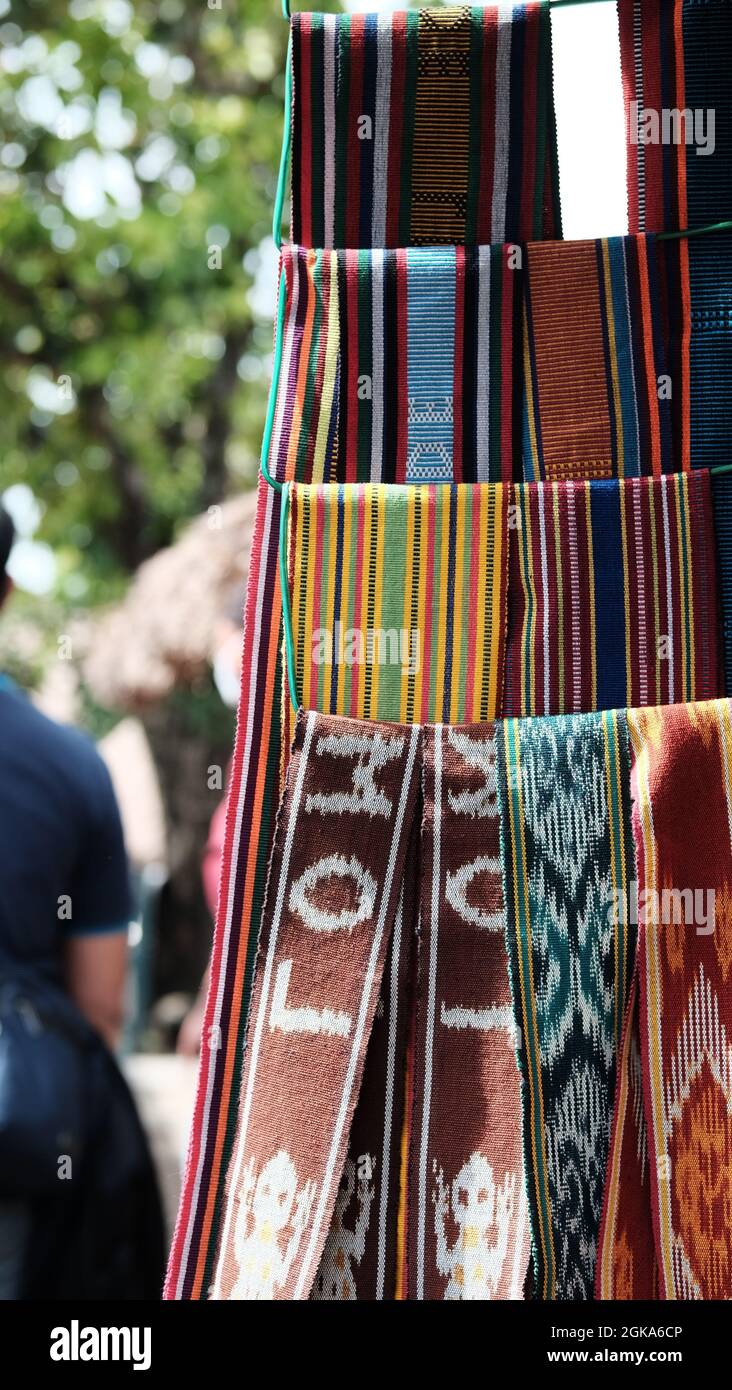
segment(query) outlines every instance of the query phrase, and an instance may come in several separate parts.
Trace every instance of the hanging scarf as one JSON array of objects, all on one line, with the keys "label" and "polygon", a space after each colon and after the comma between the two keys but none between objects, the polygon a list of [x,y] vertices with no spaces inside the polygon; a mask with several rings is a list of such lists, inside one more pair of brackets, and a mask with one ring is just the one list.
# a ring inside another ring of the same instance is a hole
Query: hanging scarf
[{"label": "hanging scarf", "polygon": [[635,981],[623,1041],[597,1273],[597,1297],[687,1299],[729,1299],[732,1295],[732,932],[729,909],[732,886],[732,717],[728,700],[628,714],[633,753],[633,831],[636,847],[639,934]]},{"label": "hanging scarf", "polygon": [[506,720],[499,735],[508,947],[519,1044],[524,1124],[524,1148],[533,1239],[535,1288],[540,1299],[588,1299],[592,1293],[615,1078],[615,1063],[634,947],[634,932],[612,914],[615,892],[625,893],[633,862],[630,822],[628,741],[622,718],[612,713],[555,719]]},{"label": "hanging scarf", "polygon": [[629,217],[631,230],[663,231],[709,224],[732,216],[732,89],[728,78],[732,64],[732,13],[726,0],[618,0],[620,39],[628,144]]},{"label": "hanging scarf", "polygon": [[[475,1299],[520,1297],[529,1252],[521,1156],[519,1093],[505,952],[494,734],[490,725],[464,730],[376,725],[301,712],[277,825],[251,1010],[240,1105],[213,1296],[226,1299],[390,1298],[403,1287],[405,1252],[410,1250],[409,1294],[414,1298]],[[395,1093],[405,1069],[404,1037],[398,1018],[400,956],[415,940],[417,906],[422,925],[412,1059],[415,1104],[412,1128]],[[411,848],[418,824],[418,782],[425,783],[416,897],[410,897],[417,863]],[[376,1034],[379,999],[384,1027]]]},{"label": "hanging scarf", "polygon": [[[628,137],[629,222],[632,231],[660,232],[704,226],[732,217],[732,18],[729,0],[619,0],[621,51]],[[690,325],[690,446],[694,466],[728,464],[732,395],[732,336],[729,287],[732,282],[732,233],[716,232],[680,241],[680,275],[677,298],[688,310]]]},{"label": "hanging scarf", "polygon": [[292,501],[290,572],[298,689],[304,706],[363,718],[459,724],[505,714],[575,712],[713,697],[724,690],[719,637],[716,549],[708,473],[607,482],[446,487],[295,486]]},{"label": "hanging scarf", "polygon": [[[292,68],[294,92],[292,151],[292,238],[306,245],[372,247],[489,242],[557,234],[559,227],[558,175],[552,87],[550,16],[546,3],[517,6],[502,3],[482,9],[466,7],[385,15],[292,15]],[[522,131],[520,141],[509,140],[509,131]]]},{"label": "hanging scarf", "polygon": [[284,249],[285,333],[278,403],[283,428],[278,434],[279,466],[291,476],[376,482],[558,480],[673,473],[724,462],[732,421],[732,342],[722,274],[732,263],[732,233],[717,233],[688,242],[642,236],[575,242],[558,241],[486,247],[327,252],[292,246]]}]

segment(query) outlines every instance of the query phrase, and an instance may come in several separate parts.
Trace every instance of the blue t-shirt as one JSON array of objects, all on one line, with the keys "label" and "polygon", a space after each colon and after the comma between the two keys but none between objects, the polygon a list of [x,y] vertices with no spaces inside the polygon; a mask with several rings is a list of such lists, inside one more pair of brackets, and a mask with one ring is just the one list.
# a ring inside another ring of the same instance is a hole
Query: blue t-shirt
[{"label": "blue t-shirt", "polygon": [[0,675],[0,969],[15,965],[57,975],[63,941],[68,935],[125,930],[132,914],[127,862],[119,813],[109,773],[89,738],[73,729],[56,724],[41,714],[7,677]]}]

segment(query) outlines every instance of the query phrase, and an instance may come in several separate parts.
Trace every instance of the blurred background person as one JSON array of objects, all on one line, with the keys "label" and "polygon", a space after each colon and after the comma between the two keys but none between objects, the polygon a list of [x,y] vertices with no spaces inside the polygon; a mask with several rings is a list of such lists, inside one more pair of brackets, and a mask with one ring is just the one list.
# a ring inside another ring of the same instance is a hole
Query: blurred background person
[{"label": "blurred background person", "polygon": [[[161,1214],[150,1157],[130,1094],[110,1051],[119,1041],[124,1014],[128,927],[132,911],[125,850],[117,805],[107,769],[87,736],[48,720],[6,675],[0,673],[0,1298],[157,1298],[165,1252]],[[0,601],[4,604],[12,591],[7,566],[13,540],[13,523],[0,507]]]}]

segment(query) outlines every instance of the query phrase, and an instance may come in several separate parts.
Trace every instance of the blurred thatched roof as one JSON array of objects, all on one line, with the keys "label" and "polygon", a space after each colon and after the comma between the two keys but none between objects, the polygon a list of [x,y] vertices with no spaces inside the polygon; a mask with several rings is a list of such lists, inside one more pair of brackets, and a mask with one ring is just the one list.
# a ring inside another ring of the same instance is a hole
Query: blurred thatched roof
[{"label": "blurred thatched roof", "polygon": [[83,664],[84,677],[94,697],[105,707],[132,711],[160,701],[178,684],[192,684],[203,674],[211,656],[219,621],[230,607],[238,587],[242,592],[248,569],[257,494],[251,492],[221,504],[193,522],[174,545],[159,552],[139,568],[123,601],[94,623]]}]

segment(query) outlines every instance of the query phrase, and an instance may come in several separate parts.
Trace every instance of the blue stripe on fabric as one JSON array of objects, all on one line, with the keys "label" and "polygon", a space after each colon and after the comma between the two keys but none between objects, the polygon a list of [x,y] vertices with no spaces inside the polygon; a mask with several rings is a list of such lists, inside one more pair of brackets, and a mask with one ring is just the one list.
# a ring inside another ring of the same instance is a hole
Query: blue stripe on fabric
[{"label": "blue stripe on fabric", "polygon": [[589,490],[594,568],[596,630],[595,637],[597,680],[597,704],[599,709],[624,708],[627,703],[627,688],[625,663],[622,657],[625,651],[625,605],[620,502],[620,483],[615,479],[595,481]]},{"label": "blue stripe on fabric", "polygon": [[410,248],[407,252],[407,337],[408,415],[406,481],[423,483],[453,481],[453,436],[456,292],[456,255],[454,249]]},{"label": "blue stripe on fabric", "polygon": [[639,476],[641,472],[637,415],[636,383],[629,309],[627,278],[626,245],[625,237],[610,237],[607,241],[615,334],[617,372],[621,401],[621,424],[623,443],[623,476]]}]

